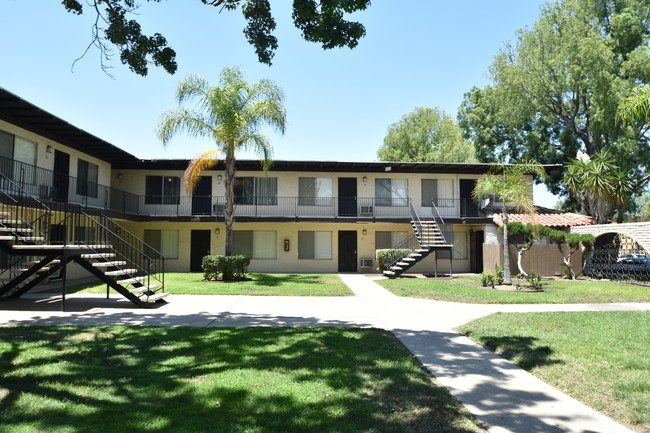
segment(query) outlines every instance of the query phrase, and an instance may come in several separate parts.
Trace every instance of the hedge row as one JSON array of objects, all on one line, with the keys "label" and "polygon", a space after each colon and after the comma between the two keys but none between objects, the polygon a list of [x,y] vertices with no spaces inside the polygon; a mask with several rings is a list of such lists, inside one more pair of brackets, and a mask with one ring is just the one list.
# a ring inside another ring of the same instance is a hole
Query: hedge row
[{"label": "hedge row", "polygon": [[231,281],[235,279],[244,278],[250,263],[250,257],[239,255],[232,256],[214,255],[209,255],[202,258],[202,267],[204,271],[204,279],[209,280],[217,280],[221,274],[223,281]]}]

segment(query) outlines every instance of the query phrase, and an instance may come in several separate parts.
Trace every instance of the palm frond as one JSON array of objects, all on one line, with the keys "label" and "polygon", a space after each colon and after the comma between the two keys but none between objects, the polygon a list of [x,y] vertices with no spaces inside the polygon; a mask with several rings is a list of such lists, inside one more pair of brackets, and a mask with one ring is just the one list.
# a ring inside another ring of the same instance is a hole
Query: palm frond
[{"label": "palm frond", "polygon": [[184,173],[184,187],[188,194],[194,190],[200,179],[201,175],[204,171],[214,167],[218,162],[218,157],[222,150],[220,149],[211,149],[206,151],[192,160],[188,166]]},{"label": "palm frond", "polygon": [[162,114],[155,133],[165,146],[177,133],[184,132],[194,138],[198,137],[215,136],[215,131],[212,127],[207,119],[199,113],[182,108],[174,108],[166,111]]},{"label": "palm frond", "polygon": [[195,74],[189,74],[178,82],[176,93],[176,97],[178,104],[182,104],[186,100],[196,97],[200,97],[203,102],[207,100],[210,89],[211,88],[209,82],[202,76]]}]

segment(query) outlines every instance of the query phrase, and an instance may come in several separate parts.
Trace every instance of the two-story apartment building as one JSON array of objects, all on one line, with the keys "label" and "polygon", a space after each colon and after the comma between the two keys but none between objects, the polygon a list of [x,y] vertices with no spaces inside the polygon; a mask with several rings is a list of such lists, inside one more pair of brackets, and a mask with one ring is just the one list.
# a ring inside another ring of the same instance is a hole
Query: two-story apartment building
[{"label": "two-story apartment building", "polygon": [[[251,256],[250,271],[280,272],[376,272],[375,250],[389,248],[409,248],[424,254],[408,272],[480,272],[483,268],[482,250],[484,242],[496,242],[496,227],[490,215],[470,198],[477,178],[490,170],[488,164],[377,162],[276,161],[267,173],[262,170],[259,161],[239,160],[237,164],[234,252]],[[29,197],[47,212],[47,221],[32,210],[34,220],[21,222],[40,232],[38,242],[46,244],[100,244],[110,235],[112,243],[132,235],[115,254],[125,256],[124,248],[135,243],[143,261],[154,250],[166,257],[165,271],[200,271],[201,258],[207,254],[222,254],[225,248],[223,163],[207,171],[193,192],[184,191],[181,178],[189,160],[142,160],[117,147],[83,131],[5,90],[0,88],[0,174],[6,203],[11,203],[16,194]],[[426,241],[428,224],[439,228],[438,241]],[[85,210],[81,217],[70,214],[73,205]],[[6,213],[25,212],[22,207],[11,207]],[[4,217],[17,222],[16,215]]]}]

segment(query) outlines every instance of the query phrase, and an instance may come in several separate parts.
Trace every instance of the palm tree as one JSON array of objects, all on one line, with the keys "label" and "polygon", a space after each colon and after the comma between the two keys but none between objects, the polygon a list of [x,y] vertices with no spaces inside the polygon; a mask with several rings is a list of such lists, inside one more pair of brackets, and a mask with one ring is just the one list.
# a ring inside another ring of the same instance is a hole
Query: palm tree
[{"label": "palm tree", "polygon": [[583,155],[568,164],[563,182],[569,192],[583,207],[588,214],[593,217],[597,224],[606,223],[613,207],[618,207],[618,218],[621,219],[627,203],[635,187],[630,172],[616,167],[610,153],[606,150],[602,150],[595,153],[593,157]]},{"label": "palm tree", "polygon": [[492,166],[489,172],[478,180],[472,194],[473,198],[477,201],[489,197],[499,196],[502,202],[501,211],[503,226],[504,281],[506,285],[512,284],[509,255],[508,236],[509,211],[513,209],[517,212],[536,213],[532,195],[532,185],[530,181],[530,175],[537,176],[544,178],[546,174],[543,167],[535,162],[527,161],[514,165],[496,164]]},{"label": "palm tree", "polygon": [[286,112],[282,101],[283,93],[280,87],[272,81],[264,80],[251,84],[244,81],[242,71],[237,67],[224,69],[221,74],[219,86],[211,86],[205,78],[191,74],[181,80],[177,87],[176,97],[179,105],[188,100],[197,100],[194,110],[180,107],[162,113],[156,133],[165,146],[177,133],[184,132],[193,137],[206,137],[214,140],[217,147],[203,153],[190,162],[184,174],[184,187],[189,192],[193,191],[199,181],[202,172],[215,166],[221,154],[225,159],[225,197],[226,203],[224,213],[226,238],[225,255],[232,255],[232,236],[235,217],[234,206],[234,182],[236,174],[235,154],[239,149],[254,150],[262,159],[261,164],[265,171],[270,168],[272,149],[267,138],[259,133],[260,126],[272,126],[284,134],[286,122]]}]

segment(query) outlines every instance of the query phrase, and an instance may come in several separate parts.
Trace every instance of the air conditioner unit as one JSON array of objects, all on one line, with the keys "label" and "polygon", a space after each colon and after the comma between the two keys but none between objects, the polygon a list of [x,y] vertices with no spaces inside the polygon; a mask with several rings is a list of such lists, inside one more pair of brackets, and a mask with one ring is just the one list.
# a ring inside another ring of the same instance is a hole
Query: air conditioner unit
[{"label": "air conditioner unit", "polygon": [[363,258],[361,259],[360,260],[360,268],[372,268],[373,266],[373,259],[369,258]]},{"label": "air conditioner unit", "polygon": [[225,204],[217,204],[213,205],[213,215],[223,215],[225,210]]},{"label": "air conditioner unit", "polygon": [[360,208],[360,215],[363,216],[367,216],[367,215],[371,216],[373,213],[373,206],[371,205],[361,205]]},{"label": "air conditioner unit", "polygon": [[56,192],[55,194],[56,188],[51,186],[45,185],[39,185],[39,197],[42,198],[51,199],[55,198]]}]

